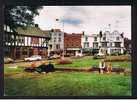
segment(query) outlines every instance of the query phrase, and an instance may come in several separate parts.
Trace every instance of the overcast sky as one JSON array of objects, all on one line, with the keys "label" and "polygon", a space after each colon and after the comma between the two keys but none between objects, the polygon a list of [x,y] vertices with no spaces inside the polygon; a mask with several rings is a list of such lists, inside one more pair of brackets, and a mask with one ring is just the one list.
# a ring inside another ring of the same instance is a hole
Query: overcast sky
[{"label": "overcast sky", "polygon": [[[39,24],[39,27],[44,30],[48,30],[54,28],[59,28],[62,30],[64,29],[65,32],[70,33],[79,33],[83,31],[85,31],[86,34],[94,34],[99,33],[100,30],[106,31],[104,30],[109,30],[114,31],[112,30],[117,30],[121,33],[124,32],[124,35],[129,38],[131,38],[131,6],[44,6],[42,10],[38,11],[40,12],[39,16],[36,16],[34,19],[35,23]],[[59,21],[56,21],[56,19],[59,19]],[[64,22],[64,26],[63,24]]]}]

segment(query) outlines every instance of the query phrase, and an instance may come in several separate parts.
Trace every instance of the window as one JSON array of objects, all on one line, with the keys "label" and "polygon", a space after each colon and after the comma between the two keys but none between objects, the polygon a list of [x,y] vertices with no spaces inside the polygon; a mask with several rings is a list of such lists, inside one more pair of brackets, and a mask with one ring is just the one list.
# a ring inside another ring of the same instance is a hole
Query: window
[{"label": "window", "polygon": [[119,40],[119,37],[116,37],[116,40]]},{"label": "window", "polygon": [[60,45],[58,43],[56,46],[56,49],[60,49]]},{"label": "window", "polygon": [[85,41],[88,41],[88,37],[85,37]]},{"label": "window", "polygon": [[61,37],[60,38],[59,36],[58,41],[61,42]]},{"label": "window", "polygon": [[89,47],[89,43],[84,43],[84,48],[88,48]]},{"label": "window", "polygon": [[107,43],[102,43],[102,47],[107,47]]},{"label": "window", "polygon": [[61,33],[59,33],[59,36],[61,36]]},{"label": "window", "polygon": [[52,49],[52,45],[49,45],[49,49]]},{"label": "window", "polygon": [[94,41],[97,41],[97,37],[94,37]]},{"label": "window", "polygon": [[115,42],[115,47],[120,47],[120,43],[118,41],[116,44]]},{"label": "window", "polygon": [[54,39],[54,42],[56,42],[56,36]]},{"label": "window", "polygon": [[98,48],[98,43],[93,43],[93,48]]},{"label": "window", "polygon": [[106,41],[106,37],[103,37],[103,40]]},{"label": "window", "polygon": [[39,38],[33,37],[31,37],[31,44],[38,44],[39,42]]},{"label": "window", "polygon": [[112,43],[110,43],[110,47],[112,47]]}]

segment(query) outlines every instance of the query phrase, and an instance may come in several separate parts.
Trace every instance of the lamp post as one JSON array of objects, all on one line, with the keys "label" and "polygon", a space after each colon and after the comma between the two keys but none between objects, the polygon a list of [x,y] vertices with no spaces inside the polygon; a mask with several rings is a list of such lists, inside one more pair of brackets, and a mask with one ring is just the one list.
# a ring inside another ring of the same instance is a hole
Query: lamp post
[{"label": "lamp post", "polygon": [[[64,21],[62,20],[62,26],[63,26],[63,34],[64,34]],[[63,55],[62,58],[64,59],[64,46],[63,46]],[[59,21],[59,19],[56,19],[56,21]],[[64,37],[64,35],[63,36]],[[64,43],[64,42],[63,42]],[[63,44],[64,45],[64,44]]]},{"label": "lamp post", "polygon": [[[63,23],[63,33],[65,36],[64,32],[65,34],[64,29],[64,20]],[[64,46],[63,47],[63,60],[64,58]],[[64,45],[64,41],[63,44]]]}]

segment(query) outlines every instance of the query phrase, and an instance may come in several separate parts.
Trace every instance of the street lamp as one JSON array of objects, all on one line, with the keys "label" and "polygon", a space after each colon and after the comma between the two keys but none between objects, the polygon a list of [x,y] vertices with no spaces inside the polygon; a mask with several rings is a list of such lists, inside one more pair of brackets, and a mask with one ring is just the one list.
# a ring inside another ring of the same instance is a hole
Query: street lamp
[{"label": "street lamp", "polygon": [[[64,32],[64,21],[62,20],[62,26],[63,26],[63,34],[66,33]],[[64,59],[64,46],[63,46],[63,57],[62,57]],[[59,19],[56,19],[56,21],[59,21]],[[62,18],[63,19],[63,18]],[[63,35],[64,36],[64,35]],[[64,45],[64,44],[63,44]]]}]

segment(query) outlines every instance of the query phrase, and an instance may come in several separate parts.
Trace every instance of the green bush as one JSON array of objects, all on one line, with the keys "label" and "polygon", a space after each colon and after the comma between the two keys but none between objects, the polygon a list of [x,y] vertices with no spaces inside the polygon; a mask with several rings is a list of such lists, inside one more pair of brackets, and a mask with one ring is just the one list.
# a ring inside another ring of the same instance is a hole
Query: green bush
[{"label": "green bush", "polygon": [[111,56],[109,57],[110,56],[106,57],[105,61],[107,62],[111,62],[122,61],[131,61],[131,57],[129,56]]}]

